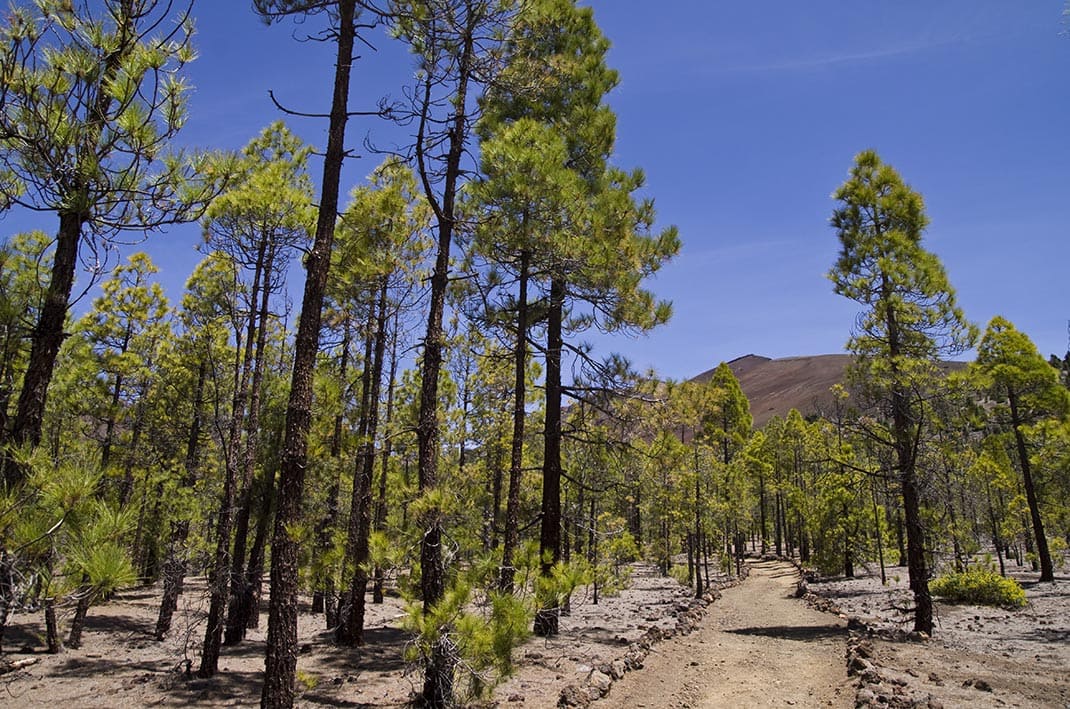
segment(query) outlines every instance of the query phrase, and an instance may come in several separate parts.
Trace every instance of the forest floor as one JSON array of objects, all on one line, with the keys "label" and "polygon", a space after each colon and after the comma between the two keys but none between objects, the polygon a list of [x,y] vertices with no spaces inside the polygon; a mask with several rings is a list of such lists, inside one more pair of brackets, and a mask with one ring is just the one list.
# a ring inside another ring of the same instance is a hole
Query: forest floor
[{"label": "forest floor", "polygon": [[851,645],[863,642],[861,655],[872,667],[868,675],[864,665],[858,665],[861,700],[903,706],[1070,708],[1070,576],[1065,568],[1056,573],[1055,583],[1038,583],[1039,573],[1009,564],[1006,572],[1023,586],[1029,604],[1018,610],[935,602],[933,638],[922,641],[911,639],[912,615],[899,610],[913,606],[905,568],[888,568],[886,585],[882,585],[877,568],[867,570],[854,579],[836,578],[808,582],[808,589],[832,604],[832,609],[853,620],[852,626],[865,626]]},{"label": "forest floor", "polygon": [[[1019,611],[936,604],[936,636],[928,641],[909,640],[909,618],[896,609],[910,605],[904,569],[891,569],[887,586],[876,576],[809,581],[809,602],[795,598],[798,572],[787,562],[751,560],[749,578],[734,588],[719,578],[720,597],[702,613],[688,590],[645,565],[636,566],[630,588],[595,605],[589,591],[578,591],[555,639],[532,638],[516,652],[517,674],[498,687],[487,705],[508,708],[555,707],[564,698],[578,705],[605,694],[593,707],[614,707],[855,706],[856,697],[877,706],[1070,707],[1070,577],[1060,573],[1055,584],[1036,584],[1034,574],[1011,569],[1025,587],[1030,605]],[[31,663],[0,677],[0,706],[29,707],[256,706],[259,701],[266,619],[240,646],[224,647],[218,676],[203,680],[185,673],[187,659],[195,674],[204,630],[204,579],[191,579],[181,601],[173,632],[163,643],[151,638],[160,596],[158,587],[129,590],[89,612],[83,646],[54,656],[44,653],[41,614],[14,614],[5,635],[6,661]],[[300,614],[299,707],[403,707],[420,687],[420,673],[403,659],[408,637],[399,625],[405,610],[400,599],[388,597],[383,605],[368,604],[366,645],[354,649],[334,646],[320,616]],[[855,678],[847,676],[847,649],[866,660]],[[848,637],[848,618],[855,631]]]}]

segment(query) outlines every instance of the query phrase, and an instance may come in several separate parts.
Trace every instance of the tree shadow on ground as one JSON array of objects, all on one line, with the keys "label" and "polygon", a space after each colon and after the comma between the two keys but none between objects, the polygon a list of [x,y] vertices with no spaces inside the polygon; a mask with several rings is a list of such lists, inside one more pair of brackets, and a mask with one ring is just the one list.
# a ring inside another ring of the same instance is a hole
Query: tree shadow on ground
[{"label": "tree shadow on ground", "polygon": [[142,672],[156,673],[168,670],[171,663],[159,661],[150,661],[129,662],[114,658],[79,656],[71,655],[51,673],[58,676],[77,677],[95,677],[108,674],[113,674],[120,670],[123,674]]},{"label": "tree shadow on ground", "polygon": [[[880,587],[873,589],[859,589],[855,588],[833,589],[827,587],[819,583],[811,583],[809,586],[814,593],[824,598],[830,599],[843,598],[857,598],[865,596],[881,596],[887,593],[889,589],[885,587]],[[891,589],[893,592],[898,591],[909,593],[909,589]]]},{"label": "tree shadow on ground", "polygon": [[312,651],[316,656],[317,666],[343,672],[369,671],[385,673],[404,670],[407,665],[404,656],[404,649],[411,638],[411,634],[399,628],[387,627],[376,627],[364,629],[364,644],[353,647],[334,645],[330,632],[321,633]]},{"label": "tree shadow on ground", "polygon": [[843,638],[847,636],[846,628],[836,625],[826,625],[822,626],[786,626],[752,627],[726,630],[726,632],[740,635],[768,637],[772,638],[810,642],[833,638]]},{"label": "tree shadow on ground", "polygon": [[147,624],[144,618],[128,615],[94,615],[91,608],[84,622],[84,631],[88,633],[94,632],[123,633],[131,635],[140,635],[149,640],[155,628]]},{"label": "tree shadow on ground", "polygon": [[1037,628],[1032,630],[1013,634],[1005,637],[1016,637],[1023,640],[1035,642],[1041,642],[1055,644],[1061,644],[1070,643],[1070,630],[1050,628]]},{"label": "tree shadow on ground", "polygon": [[223,671],[210,678],[200,678],[195,675],[188,677],[180,673],[175,673],[163,682],[163,688],[170,699],[175,701],[177,706],[185,706],[197,704],[218,705],[223,702],[231,700],[250,700],[259,697],[262,688],[263,678],[263,671],[239,672],[229,672]]},{"label": "tree shadow on ground", "polygon": [[581,637],[585,641],[591,642],[613,647],[618,647],[627,645],[629,641],[621,635],[621,631],[597,626],[588,626],[573,630],[569,634],[575,637]]}]

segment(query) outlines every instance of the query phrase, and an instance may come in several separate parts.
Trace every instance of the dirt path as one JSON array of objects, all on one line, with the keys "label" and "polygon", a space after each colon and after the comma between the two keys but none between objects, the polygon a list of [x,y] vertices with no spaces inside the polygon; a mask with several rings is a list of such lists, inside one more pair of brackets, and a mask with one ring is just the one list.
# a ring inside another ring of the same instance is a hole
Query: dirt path
[{"label": "dirt path", "polygon": [[649,708],[692,707],[853,707],[854,691],[846,675],[845,660],[846,623],[831,615],[812,610],[793,596],[798,575],[793,566],[780,561],[753,562],[749,577],[742,585],[725,590],[722,598],[710,607],[700,631],[656,645],[640,671],[630,673],[613,686],[608,696],[591,706],[607,709],[611,707]]}]

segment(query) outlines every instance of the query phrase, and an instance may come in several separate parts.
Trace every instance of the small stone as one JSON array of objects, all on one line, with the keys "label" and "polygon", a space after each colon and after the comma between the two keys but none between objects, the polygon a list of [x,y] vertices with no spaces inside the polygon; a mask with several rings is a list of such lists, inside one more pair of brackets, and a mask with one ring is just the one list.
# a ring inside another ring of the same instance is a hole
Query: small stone
[{"label": "small stone", "polygon": [[595,670],[588,679],[588,685],[595,688],[599,691],[599,696],[606,694],[612,686],[613,679],[602,672]]},{"label": "small stone", "polygon": [[872,669],[871,663],[861,657],[855,656],[848,662],[848,674],[854,676],[865,672]]},{"label": "small stone", "polygon": [[525,699],[522,695],[518,694],[513,694],[508,696],[507,702],[512,703],[524,703]]},{"label": "small stone", "polygon": [[993,689],[990,684],[986,681],[982,679],[975,679],[973,682],[973,687],[978,690],[988,692],[993,692]]},{"label": "small stone", "polygon": [[576,685],[569,685],[562,690],[559,696],[558,707],[568,708],[569,707],[586,707],[590,702],[587,692],[582,688]]}]

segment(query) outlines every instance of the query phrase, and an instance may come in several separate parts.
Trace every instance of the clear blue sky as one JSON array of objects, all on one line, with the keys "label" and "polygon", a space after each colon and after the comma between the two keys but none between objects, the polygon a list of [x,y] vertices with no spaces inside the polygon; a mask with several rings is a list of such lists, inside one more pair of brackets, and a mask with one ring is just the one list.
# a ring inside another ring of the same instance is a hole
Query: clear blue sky
[{"label": "clear blue sky", "polygon": [[[663,375],[681,379],[748,352],[777,357],[842,351],[858,307],[834,294],[824,274],[835,259],[838,241],[828,224],[834,192],[860,149],[875,148],[926,200],[932,222],[925,244],[941,257],[968,317],[982,326],[1001,313],[1032,337],[1043,354],[1066,352],[1070,281],[1070,43],[1060,1],[959,0],[864,3],[825,0],[750,2],[591,0],[598,22],[613,44],[609,59],[623,80],[609,100],[618,114],[618,166],[644,168],[661,225],[677,224],[684,245],[680,256],[651,284],[656,293],[675,302],[673,322],[642,338],[595,339],[599,351],[621,351],[641,369],[654,367]],[[204,147],[239,148],[279,114],[266,96],[269,89],[296,110],[326,112],[332,70],[330,47],[292,41],[315,25],[264,27],[243,0],[197,0],[199,59],[190,66],[191,118],[182,140]],[[380,36],[353,73],[353,109],[372,107],[381,93],[397,93],[413,72],[406,54],[389,40]],[[151,236],[146,243],[174,300],[198,258],[196,226]],[[366,133],[381,141],[403,138],[368,118],[351,122],[349,143],[357,149]],[[319,148],[325,143],[325,122],[288,118],[290,127]],[[343,183],[347,191],[376,165],[371,155],[348,166]],[[28,228],[20,218],[9,218],[0,229]],[[50,216],[35,226],[54,232]]]}]

